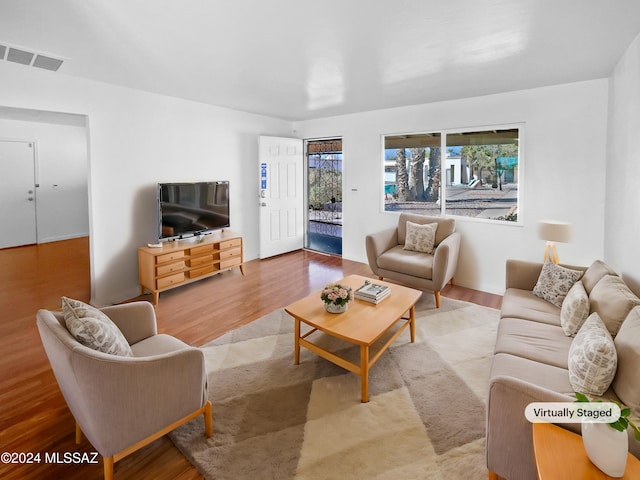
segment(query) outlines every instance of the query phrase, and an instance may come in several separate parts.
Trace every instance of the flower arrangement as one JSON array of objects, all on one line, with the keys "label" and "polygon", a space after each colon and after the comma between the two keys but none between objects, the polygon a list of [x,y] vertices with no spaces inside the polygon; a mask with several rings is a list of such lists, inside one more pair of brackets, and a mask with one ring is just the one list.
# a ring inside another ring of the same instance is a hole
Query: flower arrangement
[{"label": "flower arrangement", "polygon": [[322,301],[327,305],[331,305],[344,306],[354,299],[354,294],[351,287],[338,284],[327,284],[324,288],[321,294]]},{"label": "flower arrangement", "polygon": [[[617,421],[607,424],[612,428],[618,431],[623,432],[630,427],[633,431],[636,440],[640,441],[640,429],[629,417],[631,412],[629,408],[622,406],[619,402],[611,401],[620,407],[621,411],[619,419]],[[589,398],[585,395],[579,392],[574,392],[577,400],[577,402],[590,402]],[[599,399],[598,402],[602,402]]]}]

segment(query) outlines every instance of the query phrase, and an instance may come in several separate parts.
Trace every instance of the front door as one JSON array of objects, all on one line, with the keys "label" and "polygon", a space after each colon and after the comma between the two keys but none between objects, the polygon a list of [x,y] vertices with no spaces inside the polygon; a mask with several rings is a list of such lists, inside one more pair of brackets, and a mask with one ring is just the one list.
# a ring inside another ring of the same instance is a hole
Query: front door
[{"label": "front door", "polygon": [[262,259],[303,248],[304,228],[304,188],[303,165],[303,143],[301,139],[261,136],[259,140],[259,198],[260,248],[259,257]]},{"label": "front door", "polygon": [[36,222],[35,167],[34,146],[33,142],[21,141],[0,141],[0,248],[12,247],[37,243]]}]

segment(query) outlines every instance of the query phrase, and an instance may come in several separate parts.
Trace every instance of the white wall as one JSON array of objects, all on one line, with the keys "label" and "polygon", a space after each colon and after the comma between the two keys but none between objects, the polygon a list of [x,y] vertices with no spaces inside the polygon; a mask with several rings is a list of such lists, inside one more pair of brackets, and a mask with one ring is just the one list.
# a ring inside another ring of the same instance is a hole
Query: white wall
[{"label": "white wall", "polygon": [[463,238],[460,262],[456,284],[496,293],[504,292],[504,265],[507,258],[541,261],[545,244],[537,236],[537,221],[545,219],[568,221],[573,224],[574,243],[557,245],[562,263],[585,265],[604,255],[603,229],[604,225],[606,128],[608,82],[604,79],[530,90],[300,122],[294,124],[295,135],[304,138],[343,136],[344,200],[343,257],[365,262],[364,235],[397,224],[397,214],[383,212],[382,203],[383,170],[382,165],[382,135],[456,128],[493,126],[522,123],[521,144],[523,166],[520,171],[522,226],[493,224],[481,221],[458,219],[457,226]]},{"label": "white wall", "polygon": [[[0,108],[0,138],[7,139],[33,141],[36,146],[36,181],[39,185],[36,198],[37,238],[38,243],[42,243],[85,236],[89,235],[88,186],[88,166],[87,133],[82,116],[75,122],[67,121],[68,117],[61,118],[58,124],[55,116],[47,115],[45,119],[28,121],[28,117],[39,118],[35,112],[22,113]],[[11,117],[20,117],[20,121]]]},{"label": "white wall", "polygon": [[0,76],[3,86],[0,90],[0,105],[19,108],[87,115],[89,132],[89,201],[92,268],[92,301],[98,304],[107,304],[130,298],[139,293],[137,274],[137,247],[156,240],[155,197],[155,184],[160,181],[176,181],[184,179],[229,179],[232,228],[246,237],[245,252],[247,259],[257,258],[258,238],[256,227],[258,220],[257,186],[251,179],[257,179],[257,139],[260,134],[290,136],[290,122],[118,87],[0,61]]},{"label": "white wall", "polygon": [[605,255],[607,262],[621,274],[636,293],[640,293],[640,251],[638,244],[640,228],[640,149],[638,145],[640,138],[640,34],[629,47],[615,68],[610,79],[606,198],[606,219],[604,232],[605,242]]}]

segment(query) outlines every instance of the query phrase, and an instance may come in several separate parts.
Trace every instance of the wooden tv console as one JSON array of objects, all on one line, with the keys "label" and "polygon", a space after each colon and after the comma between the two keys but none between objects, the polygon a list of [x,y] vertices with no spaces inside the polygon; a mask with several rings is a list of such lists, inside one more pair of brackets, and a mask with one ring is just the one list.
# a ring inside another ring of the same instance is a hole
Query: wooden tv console
[{"label": "wooden tv console", "polygon": [[142,247],[138,248],[139,274],[139,282],[141,286],[141,295],[147,290],[153,293],[153,304],[158,305],[160,292],[184,285],[239,267],[244,276],[243,259],[243,242],[242,237],[226,230],[205,236],[200,239],[192,238],[163,243],[161,247]]}]

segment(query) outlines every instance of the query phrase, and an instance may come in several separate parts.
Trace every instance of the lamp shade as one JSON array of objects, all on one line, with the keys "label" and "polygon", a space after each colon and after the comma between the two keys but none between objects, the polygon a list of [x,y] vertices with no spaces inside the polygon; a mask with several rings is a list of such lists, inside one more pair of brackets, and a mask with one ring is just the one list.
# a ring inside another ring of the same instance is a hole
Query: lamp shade
[{"label": "lamp shade", "polygon": [[571,238],[571,226],[569,223],[553,221],[543,221],[539,223],[539,238],[547,241],[565,243],[570,242]]}]

